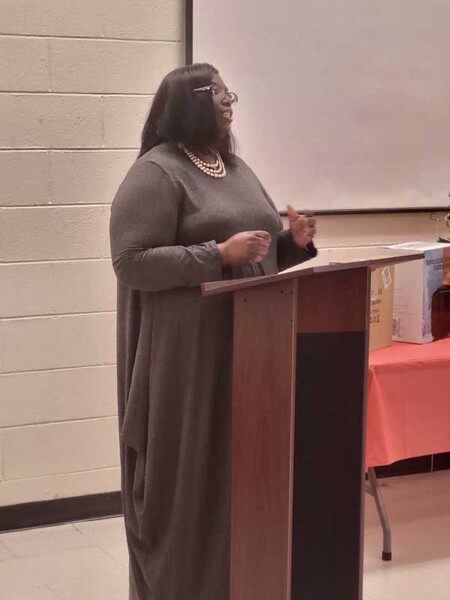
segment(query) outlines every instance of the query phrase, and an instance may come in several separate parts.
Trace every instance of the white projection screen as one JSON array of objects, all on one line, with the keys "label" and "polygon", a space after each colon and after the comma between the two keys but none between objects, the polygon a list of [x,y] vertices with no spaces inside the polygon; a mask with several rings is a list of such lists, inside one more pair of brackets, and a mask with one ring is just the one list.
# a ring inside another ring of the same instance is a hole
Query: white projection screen
[{"label": "white projection screen", "polygon": [[427,209],[447,206],[450,184],[450,0],[280,0],[271,2],[236,0],[193,0],[187,15],[192,11],[192,39],[187,40],[194,62],[210,62],[218,68],[227,86],[240,95],[233,126],[240,154],[258,175],[281,211],[289,201],[298,209],[309,207],[319,212],[362,211],[369,209]]}]

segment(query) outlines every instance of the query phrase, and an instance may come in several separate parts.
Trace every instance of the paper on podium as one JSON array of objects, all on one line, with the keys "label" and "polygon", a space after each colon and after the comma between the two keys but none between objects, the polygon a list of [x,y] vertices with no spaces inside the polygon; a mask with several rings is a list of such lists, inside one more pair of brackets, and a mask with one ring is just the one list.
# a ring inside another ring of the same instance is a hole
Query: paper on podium
[{"label": "paper on podium", "polygon": [[324,267],[338,264],[359,263],[375,267],[383,265],[386,261],[390,262],[394,259],[400,259],[414,255],[418,255],[411,258],[419,260],[423,258],[423,254],[420,250],[402,249],[391,249],[383,247],[373,246],[361,246],[357,247],[349,247],[320,249],[317,257],[279,272],[286,273],[299,271],[319,267]]}]

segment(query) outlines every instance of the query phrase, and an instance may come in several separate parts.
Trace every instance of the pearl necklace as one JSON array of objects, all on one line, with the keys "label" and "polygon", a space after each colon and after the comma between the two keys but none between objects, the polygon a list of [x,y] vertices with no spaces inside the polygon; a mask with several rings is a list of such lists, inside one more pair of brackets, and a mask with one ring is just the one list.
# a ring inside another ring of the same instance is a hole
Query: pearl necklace
[{"label": "pearl necklace", "polygon": [[197,156],[184,146],[180,147],[189,158],[201,171],[210,176],[216,178],[221,178],[225,177],[226,173],[226,169],[222,158],[218,152],[216,152],[216,161],[212,164],[204,161]]}]

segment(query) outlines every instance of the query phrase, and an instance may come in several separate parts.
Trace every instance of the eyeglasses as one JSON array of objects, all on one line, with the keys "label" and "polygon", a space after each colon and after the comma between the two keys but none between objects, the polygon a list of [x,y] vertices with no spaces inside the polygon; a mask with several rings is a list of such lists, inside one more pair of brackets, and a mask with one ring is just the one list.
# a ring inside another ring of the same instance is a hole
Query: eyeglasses
[{"label": "eyeglasses", "polygon": [[220,100],[225,100],[231,105],[232,105],[238,102],[238,95],[233,92],[225,92],[227,91],[220,92],[219,88],[214,84],[209,85],[193,89],[193,92],[197,93],[210,91],[213,96],[221,96]]}]

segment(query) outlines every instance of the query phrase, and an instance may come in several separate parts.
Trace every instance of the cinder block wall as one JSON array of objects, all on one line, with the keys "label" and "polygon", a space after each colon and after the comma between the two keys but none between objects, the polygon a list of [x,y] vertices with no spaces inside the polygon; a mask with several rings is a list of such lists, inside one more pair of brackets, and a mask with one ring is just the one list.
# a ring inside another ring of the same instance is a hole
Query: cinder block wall
[{"label": "cinder block wall", "polygon": [[119,477],[115,385],[115,282],[109,259],[108,225],[111,200],[123,175],[136,156],[142,125],[156,87],[165,73],[184,62],[184,0],[1,0],[0,5],[0,143],[1,259],[0,333],[1,343],[0,407],[0,505],[4,505],[119,490]]}]

